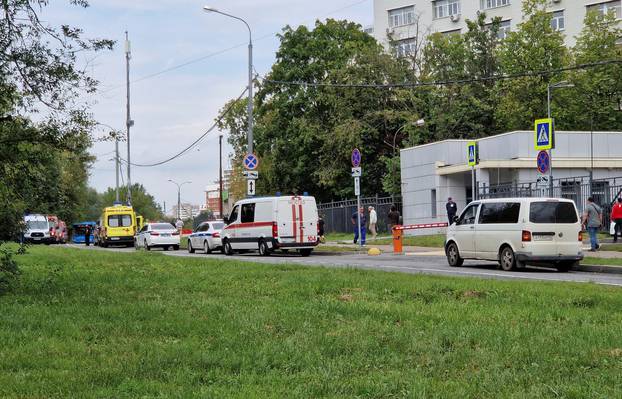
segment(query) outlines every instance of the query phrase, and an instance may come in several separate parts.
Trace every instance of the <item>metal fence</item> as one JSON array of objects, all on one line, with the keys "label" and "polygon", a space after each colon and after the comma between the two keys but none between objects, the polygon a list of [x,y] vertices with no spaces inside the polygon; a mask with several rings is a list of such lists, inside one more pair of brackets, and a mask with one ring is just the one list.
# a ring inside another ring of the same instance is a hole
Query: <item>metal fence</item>
[{"label": "metal fence", "polygon": [[514,183],[495,185],[479,185],[479,199],[494,198],[525,197],[551,197],[572,199],[575,203],[581,214],[589,196],[593,197],[595,203],[602,207],[604,220],[603,229],[609,229],[611,207],[616,199],[622,194],[622,177],[602,179],[594,179],[590,180],[589,175],[570,178],[554,179],[552,187],[540,185],[536,183]]},{"label": "metal fence", "polygon": [[[345,200],[318,204],[318,210],[325,222],[325,233],[337,232],[344,233],[353,233],[353,226],[351,220],[352,214],[356,212],[357,200],[355,199]],[[388,233],[388,214],[392,205],[395,205],[398,211],[402,214],[402,200],[400,196],[390,197],[377,197],[371,197],[361,198],[361,204],[365,209],[365,213],[369,222],[368,206],[374,206],[378,218],[377,229],[378,233]]]}]

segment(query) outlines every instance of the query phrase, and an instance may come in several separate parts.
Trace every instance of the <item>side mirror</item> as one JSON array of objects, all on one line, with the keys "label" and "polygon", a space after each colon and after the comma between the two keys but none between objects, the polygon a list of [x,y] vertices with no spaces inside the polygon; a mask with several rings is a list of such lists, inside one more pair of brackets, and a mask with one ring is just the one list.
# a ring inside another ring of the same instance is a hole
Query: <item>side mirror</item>
[{"label": "side mirror", "polygon": [[228,213],[227,215],[226,213],[223,217],[223,222],[228,225],[229,223],[230,225],[229,217]]},{"label": "side mirror", "polygon": [[459,218],[458,216],[454,216],[452,220],[453,220],[453,222],[457,224],[458,220],[459,222]]}]

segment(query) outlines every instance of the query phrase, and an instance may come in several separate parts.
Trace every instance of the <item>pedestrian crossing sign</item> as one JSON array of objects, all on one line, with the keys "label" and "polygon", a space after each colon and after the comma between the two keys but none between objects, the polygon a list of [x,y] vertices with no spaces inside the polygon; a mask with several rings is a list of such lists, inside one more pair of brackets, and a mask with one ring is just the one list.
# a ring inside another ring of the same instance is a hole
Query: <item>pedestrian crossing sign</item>
[{"label": "pedestrian crossing sign", "polygon": [[549,118],[544,119],[539,119],[535,121],[534,140],[536,150],[548,150],[554,148],[554,135],[553,120]]},{"label": "pedestrian crossing sign", "polygon": [[468,165],[471,166],[475,166],[478,162],[478,154],[477,143],[475,142],[468,142],[467,145],[467,155]]}]

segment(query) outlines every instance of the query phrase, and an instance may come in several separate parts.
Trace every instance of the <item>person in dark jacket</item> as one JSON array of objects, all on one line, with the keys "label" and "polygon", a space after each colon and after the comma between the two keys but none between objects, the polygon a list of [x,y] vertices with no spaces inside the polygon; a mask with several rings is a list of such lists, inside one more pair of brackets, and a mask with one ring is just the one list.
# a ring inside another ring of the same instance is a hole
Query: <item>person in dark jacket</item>
[{"label": "person in dark jacket", "polygon": [[388,214],[389,224],[389,232],[391,232],[393,227],[400,224],[400,213],[397,209],[395,205],[392,205]]},{"label": "person in dark jacket", "polygon": [[[359,210],[360,218],[360,222],[361,244],[365,246],[366,238],[366,222],[367,222],[363,207],[360,207]],[[353,241],[355,245],[359,239],[358,218],[357,212],[354,212],[351,218],[353,226],[354,232],[354,239]]]},{"label": "person in dark jacket", "polygon": [[320,214],[318,221],[318,240],[323,243],[325,240],[324,234],[325,236],[324,227],[325,223],[323,218]]},{"label": "person in dark jacket", "polygon": [[452,197],[449,197],[447,202],[446,205],[446,210],[448,218],[448,222],[450,226],[453,222],[453,220],[457,213],[457,207],[456,203],[452,200]]},{"label": "person in dark jacket", "polygon": [[91,228],[88,224],[86,227],[85,225],[85,233],[84,231],[85,237],[85,245],[88,246],[90,245],[90,242]]}]

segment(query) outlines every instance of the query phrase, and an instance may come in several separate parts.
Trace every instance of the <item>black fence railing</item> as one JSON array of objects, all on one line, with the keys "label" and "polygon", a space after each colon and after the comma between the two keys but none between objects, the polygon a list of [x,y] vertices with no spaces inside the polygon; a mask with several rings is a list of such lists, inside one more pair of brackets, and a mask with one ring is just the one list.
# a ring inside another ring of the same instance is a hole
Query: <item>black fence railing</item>
[{"label": "black fence railing", "polygon": [[[318,204],[318,210],[325,222],[325,233],[337,232],[344,233],[353,233],[353,227],[351,219],[352,214],[356,212],[357,200],[354,199],[344,200]],[[374,206],[378,217],[377,230],[379,234],[384,233],[388,233],[388,214],[392,205],[395,205],[398,211],[402,214],[402,200],[398,195],[393,197],[369,197],[361,198],[361,204],[364,208],[367,219],[369,221],[368,206]]]}]

